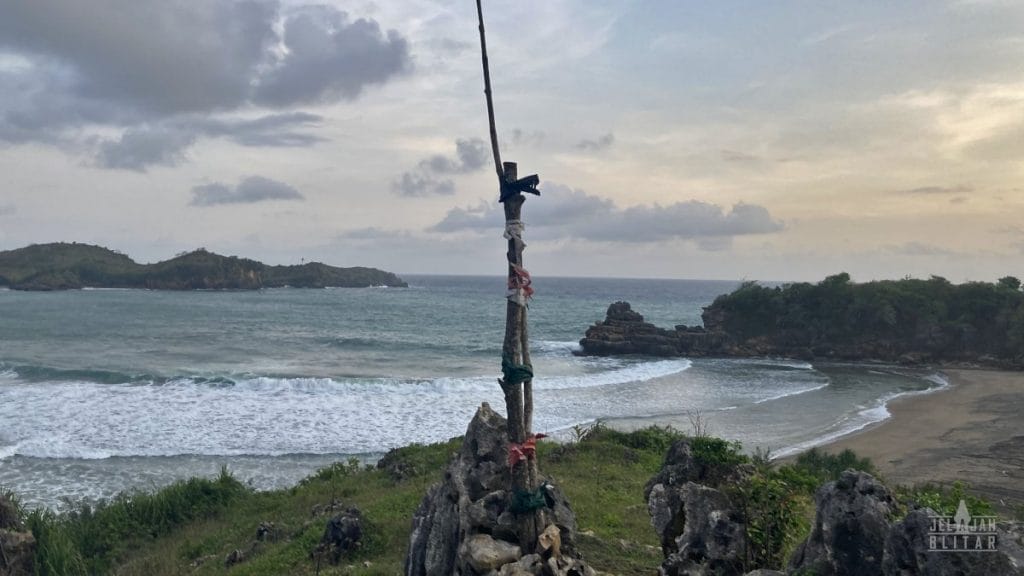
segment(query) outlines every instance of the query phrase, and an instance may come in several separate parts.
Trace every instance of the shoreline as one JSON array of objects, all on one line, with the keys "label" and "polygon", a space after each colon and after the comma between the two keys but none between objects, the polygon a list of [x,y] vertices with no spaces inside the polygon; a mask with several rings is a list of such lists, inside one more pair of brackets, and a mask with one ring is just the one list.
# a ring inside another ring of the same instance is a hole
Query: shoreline
[{"label": "shoreline", "polygon": [[1020,425],[1020,415],[1024,410],[1024,373],[983,369],[948,369],[942,369],[950,384],[931,393],[906,395],[894,399],[886,405],[891,416],[880,422],[818,446],[820,450],[832,453],[848,449],[872,460],[885,480],[892,485],[910,485],[928,483],[949,485],[958,480],[964,482],[970,491],[986,497],[1004,515],[1024,504],[1024,429]]}]

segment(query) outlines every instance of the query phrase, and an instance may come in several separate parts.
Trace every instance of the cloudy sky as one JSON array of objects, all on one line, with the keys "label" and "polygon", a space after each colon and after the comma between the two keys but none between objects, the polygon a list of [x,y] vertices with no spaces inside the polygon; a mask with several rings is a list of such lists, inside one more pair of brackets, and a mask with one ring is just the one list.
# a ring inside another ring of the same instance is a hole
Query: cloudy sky
[{"label": "cloudy sky", "polygon": [[[527,267],[536,275],[812,280],[844,269],[860,280],[939,274],[955,281],[1024,274],[1024,5],[1014,0],[845,1],[491,0],[484,3],[503,159],[519,161],[521,174],[540,173],[543,195],[525,204]],[[475,8],[472,0],[335,1],[13,0],[0,3],[0,250],[55,240],[103,244],[148,263],[197,247],[279,263],[314,259],[337,265],[369,265],[407,273],[502,274],[505,250],[483,100]]]}]

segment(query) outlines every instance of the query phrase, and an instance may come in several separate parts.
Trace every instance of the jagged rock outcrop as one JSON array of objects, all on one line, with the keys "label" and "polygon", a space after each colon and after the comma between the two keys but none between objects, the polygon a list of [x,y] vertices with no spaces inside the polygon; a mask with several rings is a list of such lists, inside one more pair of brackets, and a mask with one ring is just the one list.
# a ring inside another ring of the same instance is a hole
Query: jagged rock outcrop
[{"label": "jagged rock outcrop", "polygon": [[806,541],[798,546],[789,562],[790,570],[803,570],[824,576],[877,576],[882,573],[882,563],[886,540],[896,504],[888,489],[868,473],[848,469],[835,481],[823,485],[814,496],[817,509],[811,533]]},{"label": "jagged rock outcrop", "polygon": [[[415,513],[405,564],[405,576],[482,576],[486,574],[514,575],[585,576],[593,574],[593,570],[580,560],[575,517],[564,495],[556,486],[546,483],[543,492],[548,516],[553,527],[536,551],[520,549],[510,497],[506,489],[510,482],[507,447],[508,441],[506,420],[483,403],[469,425],[462,446],[448,466],[443,481],[431,487]],[[557,546],[550,541],[557,539]]]},{"label": "jagged rock outcrop", "polygon": [[633,354],[667,357],[683,355],[700,356],[713,354],[723,347],[724,339],[722,333],[709,331],[699,327],[693,328],[680,325],[674,330],[663,329],[645,321],[642,315],[632,310],[629,303],[620,301],[610,305],[604,321],[595,324],[588,329],[584,338],[580,340],[581,354],[598,356]]},{"label": "jagged rock outcrop", "polygon": [[995,536],[996,542],[996,552],[938,552],[930,549],[932,518],[938,515],[930,509],[913,510],[901,521],[893,525],[886,539],[881,573],[887,576],[954,576],[959,575],[1018,576],[1024,572],[1019,562],[1014,560],[1011,554],[1015,547],[1019,549],[1020,545],[1015,540],[1012,533],[1013,526],[1003,524]]},{"label": "jagged rock outcrop", "polygon": [[662,468],[646,485],[645,493],[652,524],[659,536],[665,558],[658,572],[664,576],[700,575],[737,576],[743,574],[746,549],[745,529],[740,512],[725,493],[715,487],[740,483],[751,471],[748,465],[723,465],[709,464],[693,457],[692,446],[688,439],[675,442],[670,448]]}]

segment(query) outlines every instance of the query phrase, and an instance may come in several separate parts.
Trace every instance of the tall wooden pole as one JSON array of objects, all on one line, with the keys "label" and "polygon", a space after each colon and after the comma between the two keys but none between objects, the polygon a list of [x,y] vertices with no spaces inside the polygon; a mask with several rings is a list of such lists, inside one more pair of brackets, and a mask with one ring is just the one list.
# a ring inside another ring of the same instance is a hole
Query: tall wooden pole
[{"label": "tall wooden pole", "polygon": [[482,64],[485,89],[485,93],[488,115],[492,153],[495,165],[497,176],[499,180],[499,186],[505,176],[503,171],[498,142],[491,87],[488,58],[486,48],[486,41],[484,23],[482,12],[481,0],[476,0],[479,26],[479,32],[481,44]]},{"label": "tall wooden pole", "polygon": [[[486,40],[481,1],[477,0],[477,4],[484,84],[488,115],[490,138],[501,200],[504,204],[504,212],[508,239],[507,258],[507,280],[511,293],[506,306],[506,326],[503,344],[503,372],[506,363],[519,367],[530,367],[526,309],[523,291],[518,287],[522,281],[523,251],[525,245],[519,235],[522,228],[521,211],[525,198],[519,191],[508,195],[506,191],[518,179],[517,166],[514,162],[502,162],[498,143],[486,45]],[[499,380],[503,392],[506,406],[508,436],[512,444],[521,446],[531,438],[533,406],[532,377],[523,380],[508,377]],[[538,473],[535,455],[529,452],[525,462],[512,462],[510,495],[513,503],[522,496],[534,494],[538,487]],[[535,549],[538,535],[546,525],[542,510],[522,510],[517,512],[516,523],[521,546],[524,551]]]}]

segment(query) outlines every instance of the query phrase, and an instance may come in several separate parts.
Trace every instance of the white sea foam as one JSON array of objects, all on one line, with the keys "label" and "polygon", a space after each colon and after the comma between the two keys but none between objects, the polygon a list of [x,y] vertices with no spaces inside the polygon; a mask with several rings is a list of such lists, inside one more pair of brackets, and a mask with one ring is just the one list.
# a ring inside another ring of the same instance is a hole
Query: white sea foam
[{"label": "white sea foam", "polygon": [[[200,383],[187,378],[154,384],[102,384],[84,381],[32,383],[0,388],[0,421],[19,421],[18,429],[10,431],[18,455],[39,458],[99,459],[122,456],[326,454],[381,451],[414,442],[432,442],[458,436],[482,400],[500,407],[503,397],[494,375],[468,378],[399,379],[253,378],[232,382]],[[635,363],[594,373],[536,379],[535,386],[538,408],[535,418],[538,431],[596,417],[592,389],[602,386],[633,385],[684,371],[692,365],[687,359]]]},{"label": "white sea foam", "polygon": [[531,350],[535,353],[540,353],[556,355],[571,355],[573,352],[581,350],[581,348],[578,341],[562,341],[538,340],[530,342]]},{"label": "white sea foam", "polygon": [[888,408],[889,403],[898,398],[922,395],[933,393],[950,386],[945,374],[935,373],[922,377],[923,379],[936,385],[925,389],[893,393],[881,397],[874,406],[863,408],[854,415],[838,423],[838,427],[834,430],[809,440],[792,445],[777,451],[772,458],[780,458],[799,453],[814,447],[826,444],[845,436],[858,432],[868,427],[884,421],[891,417],[891,413]]},{"label": "white sea foam", "polygon": [[18,449],[18,445],[10,445],[6,446],[0,446],[0,461],[11,457],[17,454]]},{"label": "white sea foam", "polygon": [[827,381],[818,385],[800,389],[787,391],[761,399],[754,401],[754,404],[761,404],[793,396],[800,395],[823,389],[829,386],[830,382]]}]

